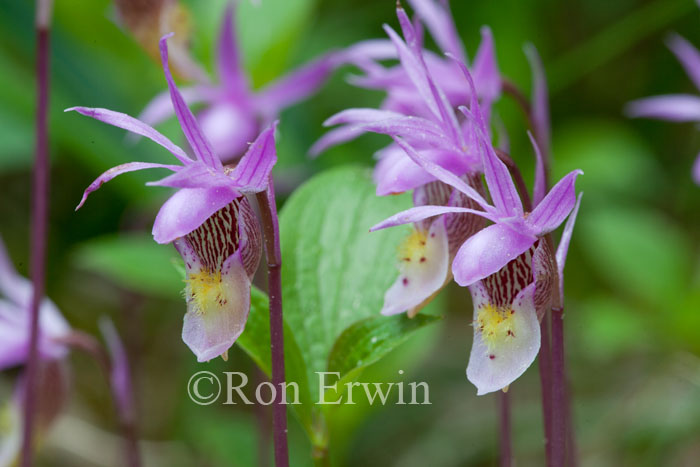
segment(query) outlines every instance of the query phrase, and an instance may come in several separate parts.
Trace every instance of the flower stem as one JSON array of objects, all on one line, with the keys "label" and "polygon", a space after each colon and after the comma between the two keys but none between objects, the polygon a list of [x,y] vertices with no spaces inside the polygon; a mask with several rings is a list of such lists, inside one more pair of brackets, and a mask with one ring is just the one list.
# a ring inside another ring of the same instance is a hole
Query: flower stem
[{"label": "flower stem", "polygon": [[[267,192],[257,193],[257,200],[260,208],[265,241],[268,270],[268,287],[270,310],[271,375],[272,384],[278,388],[285,383],[285,370],[283,324],[281,273],[281,256],[278,219],[272,177],[270,177]],[[273,437],[276,467],[288,467],[287,418],[286,408],[284,404],[282,391],[278,390],[276,399],[273,409]]]},{"label": "flower stem", "polygon": [[551,461],[554,466],[565,466],[566,452],[567,425],[566,421],[568,410],[566,406],[566,393],[564,373],[564,352],[563,329],[563,309],[560,307],[552,307],[551,320],[551,331],[552,343],[551,347],[552,365],[552,402],[551,425]]},{"label": "flower stem", "polygon": [[551,355],[550,342],[549,319],[549,313],[545,313],[540,323],[541,342],[538,359],[539,372],[541,385],[541,391],[543,420],[545,436],[545,444],[546,466],[552,466],[551,453],[551,443],[552,439],[551,420],[552,401],[551,396],[551,383],[552,379],[551,368]]},{"label": "flower stem", "polygon": [[33,432],[37,406],[36,395],[36,384],[40,362],[38,350],[39,328],[39,308],[45,288],[48,216],[49,171],[48,142],[49,63],[50,59],[49,40],[49,20],[52,6],[50,0],[38,0],[36,22],[37,50],[36,58],[37,94],[35,163],[34,169],[31,240],[31,277],[33,285],[29,325],[29,343],[24,400],[23,432],[21,456],[21,466],[30,467],[33,462]]},{"label": "flower stem", "polygon": [[102,370],[110,387],[124,443],[124,451],[127,467],[141,467],[141,460],[136,427],[135,412],[133,402],[133,388],[129,386],[127,391],[119,393],[112,379],[113,364],[108,353],[98,340],[86,333],[79,331],[74,331],[63,340],[66,345],[84,352],[93,358]]},{"label": "flower stem", "polygon": [[500,391],[499,401],[500,409],[500,467],[511,467],[512,463],[511,423],[510,400],[510,394],[506,391]]}]

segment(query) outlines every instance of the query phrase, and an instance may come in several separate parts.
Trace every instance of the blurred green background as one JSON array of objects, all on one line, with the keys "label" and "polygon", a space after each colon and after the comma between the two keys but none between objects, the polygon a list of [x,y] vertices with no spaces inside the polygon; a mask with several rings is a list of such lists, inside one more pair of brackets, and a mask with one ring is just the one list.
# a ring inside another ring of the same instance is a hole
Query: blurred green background
[{"label": "blurred green background", "polygon": [[[690,168],[700,146],[697,129],[689,124],[627,120],[621,112],[625,102],[648,95],[696,91],[663,41],[674,30],[700,47],[700,12],[693,0],[546,1],[452,1],[455,19],[470,55],[477,49],[480,25],[492,26],[501,72],[529,91],[531,74],[521,47],[531,41],[541,53],[550,83],[555,178],[577,167],[586,172],[577,185],[585,194],[566,269],[566,345],[580,464],[600,466],[692,466],[700,456],[700,190],[691,181]],[[52,39],[51,128],[52,173],[48,292],[74,327],[96,334],[99,315],[112,316],[126,341],[133,362],[144,449],[148,466],[253,466],[271,458],[267,407],[198,407],[186,397],[186,382],[197,369],[220,371],[233,368],[254,376],[254,364],[236,347],[228,360],[199,365],[180,339],[183,304],[173,248],[154,244],[149,234],[155,212],[169,191],[143,186],[154,174],[128,174],[102,188],[81,211],[73,212],[83,190],[101,171],[131,160],[165,161],[167,153],[148,141],[129,144],[122,131],[61,111],[73,105],[104,107],[135,115],[165,86],[161,69],[115,21],[114,6],[107,0],[83,2],[56,1]],[[428,381],[432,406],[344,406],[331,429],[333,456],[337,465],[482,466],[498,464],[496,397],[477,397],[464,372],[471,343],[471,305],[467,291],[451,285],[432,309],[445,318],[366,371],[362,381],[396,380],[398,369],[406,370],[405,381]],[[263,0],[261,9],[244,3],[237,19],[245,63],[256,87],[328,49],[342,47],[367,38],[382,37],[381,23],[395,24],[394,0]],[[20,272],[27,273],[31,169],[33,157],[34,67],[33,1],[4,0],[0,10],[0,231]],[[316,161],[307,159],[306,150],[323,132],[321,121],[343,108],[377,105],[382,95],[353,88],[345,82],[349,69],[341,69],[316,96],[282,113],[277,182],[285,193],[317,172],[346,163],[372,164],[372,155],[387,139],[371,135],[331,150]],[[50,434],[40,455],[41,466],[119,466],[119,448],[108,390],[95,364],[83,355],[72,354],[73,389],[68,408]],[[534,366],[512,386],[514,447],[518,465],[543,465],[538,369]],[[224,1],[183,1],[192,13],[194,55],[209,69]],[[530,177],[533,159],[519,109],[505,97],[496,107],[511,136],[512,155]],[[310,444],[292,416],[289,421],[292,465],[308,465]],[[161,128],[177,142],[181,135],[172,121]],[[3,375],[3,395],[9,393],[11,375]]]}]

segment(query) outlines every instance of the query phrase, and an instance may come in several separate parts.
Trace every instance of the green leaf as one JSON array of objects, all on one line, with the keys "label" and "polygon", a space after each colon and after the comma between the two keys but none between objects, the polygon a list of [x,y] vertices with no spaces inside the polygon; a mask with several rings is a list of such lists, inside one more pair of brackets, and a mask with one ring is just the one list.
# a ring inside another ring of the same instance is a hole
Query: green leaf
[{"label": "green leaf", "polygon": [[[310,382],[316,379],[316,372],[325,371],[329,356],[336,340],[347,327],[360,320],[378,315],[382,307],[384,293],[398,275],[396,264],[396,250],[406,230],[396,228],[370,233],[369,228],[387,217],[409,207],[410,199],[407,195],[378,198],[368,170],[354,167],[336,169],[320,174],[298,189],[290,198],[282,210],[280,218],[282,255],[283,300],[286,321],[292,329],[306,362]],[[314,400],[318,400],[318,388],[313,385],[311,389]]]},{"label": "green leaf", "polygon": [[[271,375],[270,331],[269,322],[269,303],[267,295],[254,286],[251,291],[251,307],[245,330],[238,339],[237,343],[251,358],[268,377]],[[299,405],[295,404],[289,405],[297,415],[302,425],[309,434],[313,437],[313,420],[312,415],[313,407],[305,363],[298,345],[291,330],[285,323],[284,334],[285,362],[286,383],[296,382],[299,388]],[[289,402],[293,402],[293,392],[287,392]]]},{"label": "green leaf", "polygon": [[[409,318],[404,314],[388,317],[382,316],[372,317],[356,322],[345,330],[337,339],[328,359],[328,372],[340,372],[341,380],[336,387],[344,387],[345,383],[356,380],[362,369],[376,362],[403,343],[416,331],[432,323],[439,321],[441,317],[423,314],[419,314],[413,318]],[[325,400],[333,400],[330,396]]]},{"label": "green leaf", "polygon": [[128,289],[146,294],[169,298],[179,298],[184,287],[183,277],[174,264],[174,260],[179,262],[179,256],[171,245],[158,245],[150,235],[146,234],[106,235],[79,245],[73,253],[73,260],[77,267],[97,273]]}]

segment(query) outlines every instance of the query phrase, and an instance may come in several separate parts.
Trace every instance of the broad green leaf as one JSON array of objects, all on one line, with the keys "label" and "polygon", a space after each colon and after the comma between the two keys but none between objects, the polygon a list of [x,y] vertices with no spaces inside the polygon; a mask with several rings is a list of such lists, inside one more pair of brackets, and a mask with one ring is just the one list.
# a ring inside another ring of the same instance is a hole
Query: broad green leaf
[{"label": "broad green leaf", "polygon": [[584,212],[579,216],[581,232],[580,241],[585,248],[589,259],[609,282],[623,289],[632,296],[645,299],[650,304],[667,309],[682,300],[690,282],[690,275],[692,252],[689,242],[682,231],[675,226],[671,219],[648,211],[617,207],[609,207],[595,211]]},{"label": "broad green leaf", "polygon": [[146,294],[155,295],[167,298],[179,298],[184,287],[183,278],[174,264],[178,264],[179,256],[171,245],[158,245],[149,234],[122,234],[105,236],[91,240],[77,247],[73,254],[73,259],[76,265],[83,269],[97,273],[128,289]]},{"label": "broad green leaf", "polygon": [[[355,323],[346,329],[337,339],[328,359],[328,372],[339,372],[342,377],[338,384],[338,388],[343,388],[345,383],[356,380],[362,369],[376,362],[403,343],[416,331],[441,319],[436,316],[420,314],[411,319],[404,314],[389,317],[379,316],[364,319]],[[329,395],[326,400],[333,400]]]},{"label": "broad green leaf", "polygon": [[[264,373],[270,376],[271,372],[269,310],[268,296],[253,286],[251,293],[251,308],[245,330],[237,340],[237,344],[245,351]],[[302,425],[312,438],[313,437],[312,402],[304,359],[291,330],[285,323],[284,335],[286,383],[296,382],[299,387],[299,405],[289,405],[297,414]],[[291,389],[288,393],[288,402],[293,402],[293,393]]]},{"label": "broad green leaf", "polygon": [[[320,174],[298,189],[290,198],[282,210],[280,218],[282,255],[283,298],[286,321],[293,331],[306,362],[310,381],[317,379],[316,372],[326,371],[328,358],[338,336],[352,324],[365,318],[377,316],[381,310],[384,293],[399,273],[396,268],[396,249],[407,230],[396,228],[370,233],[369,228],[385,218],[410,206],[409,196],[376,197],[369,170],[353,167],[336,169]],[[311,391],[315,401],[318,396],[318,388],[312,385]]]}]

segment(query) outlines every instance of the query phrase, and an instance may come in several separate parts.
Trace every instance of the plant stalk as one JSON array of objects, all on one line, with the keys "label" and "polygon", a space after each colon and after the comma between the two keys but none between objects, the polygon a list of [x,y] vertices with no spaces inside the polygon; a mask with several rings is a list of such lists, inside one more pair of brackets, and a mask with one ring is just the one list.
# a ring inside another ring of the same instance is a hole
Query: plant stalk
[{"label": "plant stalk", "polygon": [[541,388],[542,409],[543,417],[546,464],[548,467],[552,467],[551,450],[552,435],[551,420],[552,403],[551,394],[552,386],[551,359],[550,340],[549,317],[549,313],[546,311],[540,323],[541,343],[538,358],[538,363]]},{"label": "plant stalk", "polygon": [[[285,370],[283,324],[281,269],[281,255],[278,218],[272,177],[270,177],[267,191],[256,194],[261,213],[262,227],[264,232],[268,271],[268,289],[270,309],[271,376],[272,384],[279,389],[285,382]],[[282,391],[278,390],[275,403],[273,407],[273,438],[276,467],[288,467],[287,416]]]},{"label": "plant stalk", "polygon": [[33,434],[37,408],[36,393],[36,384],[40,362],[38,349],[39,333],[39,311],[41,300],[45,293],[49,182],[48,127],[50,59],[49,26],[52,4],[50,0],[38,0],[36,4],[37,11],[36,24],[37,51],[36,56],[36,84],[37,102],[35,126],[35,158],[33,186],[30,265],[33,288],[30,310],[29,329],[29,342],[24,400],[23,431],[21,454],[21,466],[30,467],[33,463]]},{"label": "plant stalk", "polygon": [[500,467],[512,467],[512,453],[511,430],[510,394],[506,391],[500,391],[499,397],[500,415]]},{"label": "plant stalk", "polygon": [[563,327],[563,308],[559,307],[552,307],[551,320],[551,331],[552,343],[551,347],[552,365],[552,402],[551,425],[551,461],[554,466],[564,466],[566,458],[567,418],[568,410],[566,406],[566,384],[564,376],[564,350]]}]

